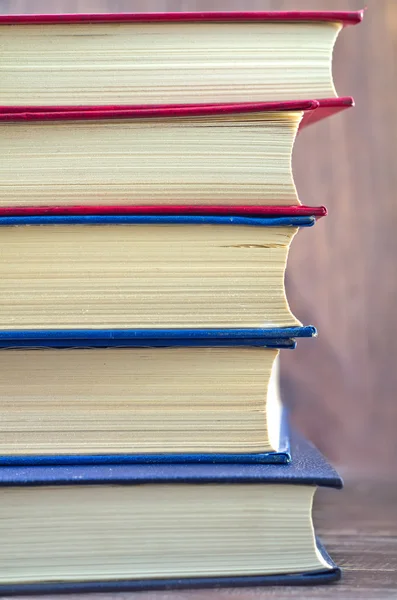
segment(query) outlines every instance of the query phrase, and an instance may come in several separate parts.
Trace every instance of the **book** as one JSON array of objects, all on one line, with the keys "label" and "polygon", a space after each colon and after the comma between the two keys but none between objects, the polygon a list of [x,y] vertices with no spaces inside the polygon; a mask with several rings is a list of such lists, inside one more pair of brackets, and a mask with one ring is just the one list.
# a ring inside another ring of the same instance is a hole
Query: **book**
[{"label": "book", "polygon": [[315,539],[311,514],[313,496],[318,486],[341,487],[341,479],[315,448],[295,434],[292,438],[292,461],[284,465],[201,464],[191,465],[120,465],[3,467],[0,471],[0,501],[2,521],[2,543],[0,553],[0,590],[2,594],[42,592],[134,590],[195,587],[325,583],[340,578],[340,571]]},{"label": "book", "polygon": [[285,217],[263,218],[195,216],[115,215],[1,217],[0,266],[2,311],[0,318],[0,331],[71,330],[191,329],[255,329],[299,327],[301,323],[290,311],[284,289],[284,274],[289,246],[299,227],[311,226],[316,220],[312,217]]},{"label": "book", "polygon": [[0,152],[3,158],[0,170],[0,209],[48,206],[149,206],[153,212],[155,206],[220,206],[230,213],[232,205],[289,207],[300,205],[291,170],[291,157],[295,138],[302,119],[318,110],[318,102],[313,101],[184,107],[129,108],[122,111],[73,111],[0,114]]},{"label": "book", "polygon": [[93,105],[100,103],[104,105],[148,104],[182,104],[261,101],[336,97],[331,72],[332,50],[342,26],[360,22],[364,12],[225,12],[51,15],[1,15],[0,22],[3,53],[3,67],[0,104],[11,106],[24,105]]},{"label": "book", "polygon": [[266,347],[235,346],[231,347],[177,347],[54,349],[33,347],[2,349],[0,353],[0,369],[3,374],[0,384],[0,464],[30,464],[150,462],[286,462],[290,459],[287,428],[277,388],[277,363],[278,349]]}]

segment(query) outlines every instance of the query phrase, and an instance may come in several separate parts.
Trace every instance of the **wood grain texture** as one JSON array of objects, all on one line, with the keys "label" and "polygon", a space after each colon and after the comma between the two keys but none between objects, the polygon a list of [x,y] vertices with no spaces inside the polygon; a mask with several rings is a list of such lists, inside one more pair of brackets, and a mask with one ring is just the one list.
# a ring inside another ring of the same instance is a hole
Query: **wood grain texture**
[{"label": "wood grain texture", "polygon": [[[282,363],[284,398],[291,410],[293,420],[334,462],[354,466],[361,470],[384,470],[397,475],[395,456],[397,449],[397,404],[394,398],[397,381],[397,344],[395,310],[397,287],[395,260],[397,253],[397,211],[394,195],[397,188],[397,170],[395,163],[397,140],[397,123],[394,117],[394,107],[397,88],[397,3],[393,0],[369,0],[367,13],[362,25],[342,31],[335,53],[334,70],[336,86],[340,95],[354,95],[357,107],[304,131],[298,140],[294,157],[294,172],[302,203],[316,205],[325,203],[329,209],[329,217],[319,222],[313,230],[301,232],[295,241],[290,256],[287,284],[292,310],[302,321],[316,325],[320,335],[317,341],[301,342],[296,352],[283,352]],[[0,0],[0,12],[93,12],[197,10],[271,10],[354,10],[362,7],[362,0],[247,0],[243,3],[236,0],[17,0]]]}]

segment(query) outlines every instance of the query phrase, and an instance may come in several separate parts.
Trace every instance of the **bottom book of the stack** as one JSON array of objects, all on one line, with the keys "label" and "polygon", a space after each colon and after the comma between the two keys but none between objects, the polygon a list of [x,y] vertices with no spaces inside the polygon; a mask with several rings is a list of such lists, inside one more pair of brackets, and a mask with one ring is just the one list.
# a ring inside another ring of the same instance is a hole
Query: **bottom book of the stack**
[{"label": "bottom book of the stack", "polygon": [[324,583],[340,578],[340,572],[319,543],[314,532],[311,513],[313,497],[318,486],[341,487],[341,479],[316,449],[294,433],[291,438],[292,461],[287,464],[147,464],[35,466],[9,466],[0,468],[0,515],[2,526],[0,557],[0,594],[47,592],[127,590],[197,587]]}]

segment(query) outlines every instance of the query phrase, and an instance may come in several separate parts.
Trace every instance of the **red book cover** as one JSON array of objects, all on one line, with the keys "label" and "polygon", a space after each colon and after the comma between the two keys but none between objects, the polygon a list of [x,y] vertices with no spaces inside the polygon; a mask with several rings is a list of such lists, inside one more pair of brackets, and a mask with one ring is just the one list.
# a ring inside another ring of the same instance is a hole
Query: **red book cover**
[{"label": "red book cover", "polygon": [[206,104],[186,105],[148,105],[110,106],[106,105],[90,106],[0,106],[0,121],[81,120],[89,120],[119,118],[148,118],[215,115],[245,113],[266,111],[270,112],[289,111],[304,111],[304,116],[301,123],[300,128],[332,115],[354,105],[353,97],[343,97],[318,100],[308,100],[252,103]]},{"label": "red book cover", "polygon": [[53,14],[14,14],[0,15],[0,24],[34,23],[39,24],[94,23],[125,22],[171,22],[226,21],[230,22],[237,21],[269,21],[280,22],[295,21],[308,22],[313,21],[338,22],[345,26],[357,24],[363,19],[364,10],[357,11],[239,11],[169,12],[116,13],[103,13],[89,14],[85,13]]},{"label": "red book cover", "polygon": [[269,217],[298,216],[312,216],[318,219],[327,215],[327,210],[325,206],[311,207],[302,205],[280,206],[215,205],[106,205],[86,206],[82,205],[66,206],[52,206],[45,205],[32,207],[23,206],[13,207],[0,207],[0,216],[28,216],[51,215],[164,215],[189,215],[222,216]]}]

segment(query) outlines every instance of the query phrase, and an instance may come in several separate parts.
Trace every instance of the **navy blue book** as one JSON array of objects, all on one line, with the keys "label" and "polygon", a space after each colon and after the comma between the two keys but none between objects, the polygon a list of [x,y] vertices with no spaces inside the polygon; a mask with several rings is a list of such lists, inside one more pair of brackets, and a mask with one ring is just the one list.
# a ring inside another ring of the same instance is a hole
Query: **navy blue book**
[{"label": "navy blue book", "polygon": [[315,537],[311,516],[312,498],[318,486],[341,487],[343,481],[317,450],[297,435],[292,435],[292,461],[286,465],[198,464],[180,464],[1,467],[0,472],[0,514],[2,522],[2,540],[0,556],[0,594],[8,594],[161,589],[202,587],[324,583],[337,580],[341,573]]},{"label": "navy blue book", "polygon": [[[0,336],[1,344],[48,343],[56,337],[59,344],[69,345],[72,339],[77,347],[86,344],[89,339],[95,345],[131,343],[135,330],[208,331],[208,341],[213,333],[222,342],[221,331],[240,330],[251,338],[262,337],[262,331],[283,344],[291,343],[302,323],[291,313],[285,294],[284,277],[289,247],[298,229],[312,226],[316,222],[313,216],[281,216],[265,217],[175,215],[119,215],[55,215],[0,217],[0,274],[2,282],[0,290]],[[276,334],[280,329],[287,328],[292,335]]]}]

